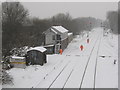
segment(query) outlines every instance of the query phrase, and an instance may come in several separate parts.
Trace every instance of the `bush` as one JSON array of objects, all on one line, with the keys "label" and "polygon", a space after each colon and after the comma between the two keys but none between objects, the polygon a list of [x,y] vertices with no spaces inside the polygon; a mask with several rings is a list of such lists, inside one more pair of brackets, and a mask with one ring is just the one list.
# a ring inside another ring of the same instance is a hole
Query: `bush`
[{"label": "bush", "polygon": [[12,83],[13,79],[12,76],[10,76],[4,69],[2,72],[2,85],[7,84],[13,84],[13,81]]}]

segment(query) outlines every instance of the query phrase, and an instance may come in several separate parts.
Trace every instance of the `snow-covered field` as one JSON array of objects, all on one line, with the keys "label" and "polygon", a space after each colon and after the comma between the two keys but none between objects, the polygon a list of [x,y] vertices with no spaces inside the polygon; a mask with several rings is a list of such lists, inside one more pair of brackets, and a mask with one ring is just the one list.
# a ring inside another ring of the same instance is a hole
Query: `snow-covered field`
[{"label": "snow-covered field", "polygon": [[[82,37],[77,37],[73,39],[73,40],[64,51],[62,55],[56,55],[58,54],[51,55],[47,55],[47,59],[48,63],[47,63],[43,66],[36,65],[34,66],[29,66],[24,69],[16,68],[10,69],[12,70],[6,71],[11,75],[12,75],[14,79],[12,84],[10,85],[3,85],[3,88],[118,88],[118,40],[118,36],[116,35],[108,34],[107,36],[103,37],[103,29],[101,28],[96,28],[92,30],[89,36],[90,40],[90,43],[87,43],[86,40],[87,37],[85,36],[81,38]],[[80,51],[80,45],[83,45],[84,47],[83,51]],[[117,62],[116,64],[114,64],[114,60],[116,60]]]}]

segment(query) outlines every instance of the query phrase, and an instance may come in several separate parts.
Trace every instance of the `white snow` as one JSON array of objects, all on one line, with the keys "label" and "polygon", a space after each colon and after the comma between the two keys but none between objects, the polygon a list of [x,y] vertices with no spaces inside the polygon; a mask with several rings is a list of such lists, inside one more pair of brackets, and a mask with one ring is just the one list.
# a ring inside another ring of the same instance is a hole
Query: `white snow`
[{"label": "white snow", "polygon": [[55,34],[59,33],[57,32],[53,29],[51,27],[51,29]]},{"label": "white snow", "polygon": [[[47,55],[47,60],[48,62],[43,66],[36,65],[34,66],[29,66],[25,69],[21,69],[15,68],[12,69],[7,71],[10,75],[12,75],[14,79],[13,81],[14,85],[3,85],[3,87],[12,88],[60,88],[95,88],[118,88],[118,42],[117,35],[112,35],[110,32],[107,36],[103,37],[103,29],[101,28],[95,28],[89,35],[90,43],[87,43],[86,40],[87,38],[85,34],[81,39],[81,37],[77,37],[73,39],[73,40],[64,51],[62,55],[52,54],[54,55]],[[80,45],[83,45],[84,47],[83,51],[80,50]],[[114,65],[114,60],[117,60],[117,63],[115,64]],[[100,56],[105,56],[104,58]]]},{"label": "white snow", "polygon": [[68,36],[73,35],[73,33],[68,33]]},{"label": "white snow", "polygon": [[[99,56],[107,56],[104,58],[100,57],[99,59],[98,57],[98,62],[97,73],[96,82],[96,86],[94,87],[99,88],[118,88],[118,35],[114,35],[114,34],[112,35],[111,33],[106,36],[108,37],[103,37],[102,39],[102,43],[100,47]],[[117,60],[117,63],[115,64],[114,65],[114,60]]]},{"label": "white snow", "polygon": [[55,45],[45,45],[47,46],[43,46],[46,47],[51,47]]},{"label": "white snow", "polygon": [[47,49],[43,47],[39,46],[41,47],[34,47],[27,50],[27,52],[33,50],[37,50],[41,52],[45,52]]},{"label": "white snow", "polygon": [[17,59],[25,59],[25,57],[13,56],[10,58]]},{"label": "white snow", "polygon": [[53,28],[57,31],[61,32],[62,33],[68,32],[68,30],[61,26],[52,26],[52,28]]}]

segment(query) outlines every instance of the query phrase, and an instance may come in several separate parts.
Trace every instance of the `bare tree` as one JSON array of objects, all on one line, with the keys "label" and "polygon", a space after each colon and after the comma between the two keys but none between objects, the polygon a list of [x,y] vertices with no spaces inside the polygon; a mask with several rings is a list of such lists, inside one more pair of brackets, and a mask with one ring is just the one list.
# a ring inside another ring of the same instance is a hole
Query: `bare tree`
[{"label": "bare tree", "polygon": [[3,3],[2,4],[2,23],[3,37],[2,39],[3,43],[2,41],[3,47],[3,49],[7,49],[8,50],[12,48],[14,46],[15,42],[15,41],[19,35],[18,34],[22,27],[22,25],[24,22],[24,21],[28,14],[28,11],[25,9],[24,9],[23,5],[19,2],[5,2]]},{"label": "bare tree", "polygon": [[[25,19],[28,14],[28,11],[24,9],[23,5],[22,5],[18,2],[4,2],[2,5],[2,10],[3,22],[3,26],[4,24],[8,26],[5,27],[9,27],[10,25],[14,26],[18,26],[19,25],[20,27],[21,23],[22,25]],[[12,29],[14,28],[10,27],[9,30],[11,28]]]}]

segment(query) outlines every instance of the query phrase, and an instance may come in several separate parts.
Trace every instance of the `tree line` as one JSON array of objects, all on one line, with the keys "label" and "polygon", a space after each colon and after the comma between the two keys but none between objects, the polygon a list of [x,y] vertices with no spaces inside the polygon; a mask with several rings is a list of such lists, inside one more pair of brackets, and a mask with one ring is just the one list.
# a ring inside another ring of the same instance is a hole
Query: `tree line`
[{"label": "tree line", "polygon": [[109,11],[107,14],[107,19],[109,23],[109,27],[113,32],[114,34],[118,34],[119,33],[120,35],[120,29],[119,31],[120,27],[120,1],[118,4],[118,10],[116,11]]},{"label": "tree line", "polygon": [[83,31],[84,30],[91,30],[92,28],[100,26],[100,23],[103,22],[99,19],[98,19],[91,17],[86,17],[72,18],[70,14],[68,13],[62,14],[64,13],[60,13],[51,17],[51,18],[44,19],[40,19],[36,17],[30,17],[29,15],[29,11],[26,9],[24,7],[20,2],[5,2],[3,3],[2,4],[2,54],[3,56],[7,56],[11,54],[10,51],[11,49],[16,48],[22,47],[25,46],[38,46],[42,45],[42,42],[44,42],[44,37],[43,32],[46,30],[50,27],[54,25],[60,25],[64,27],[74,34],[74,35],[79,33]]},{"label": "tree line", "polygon": [[109,25],[111,26],[109,26],[111,30],[112,30],[114,34],[117,34],[118,32],[118,12],[116,11],[111,11],[107,13],[107,18],[109,22]]}]

